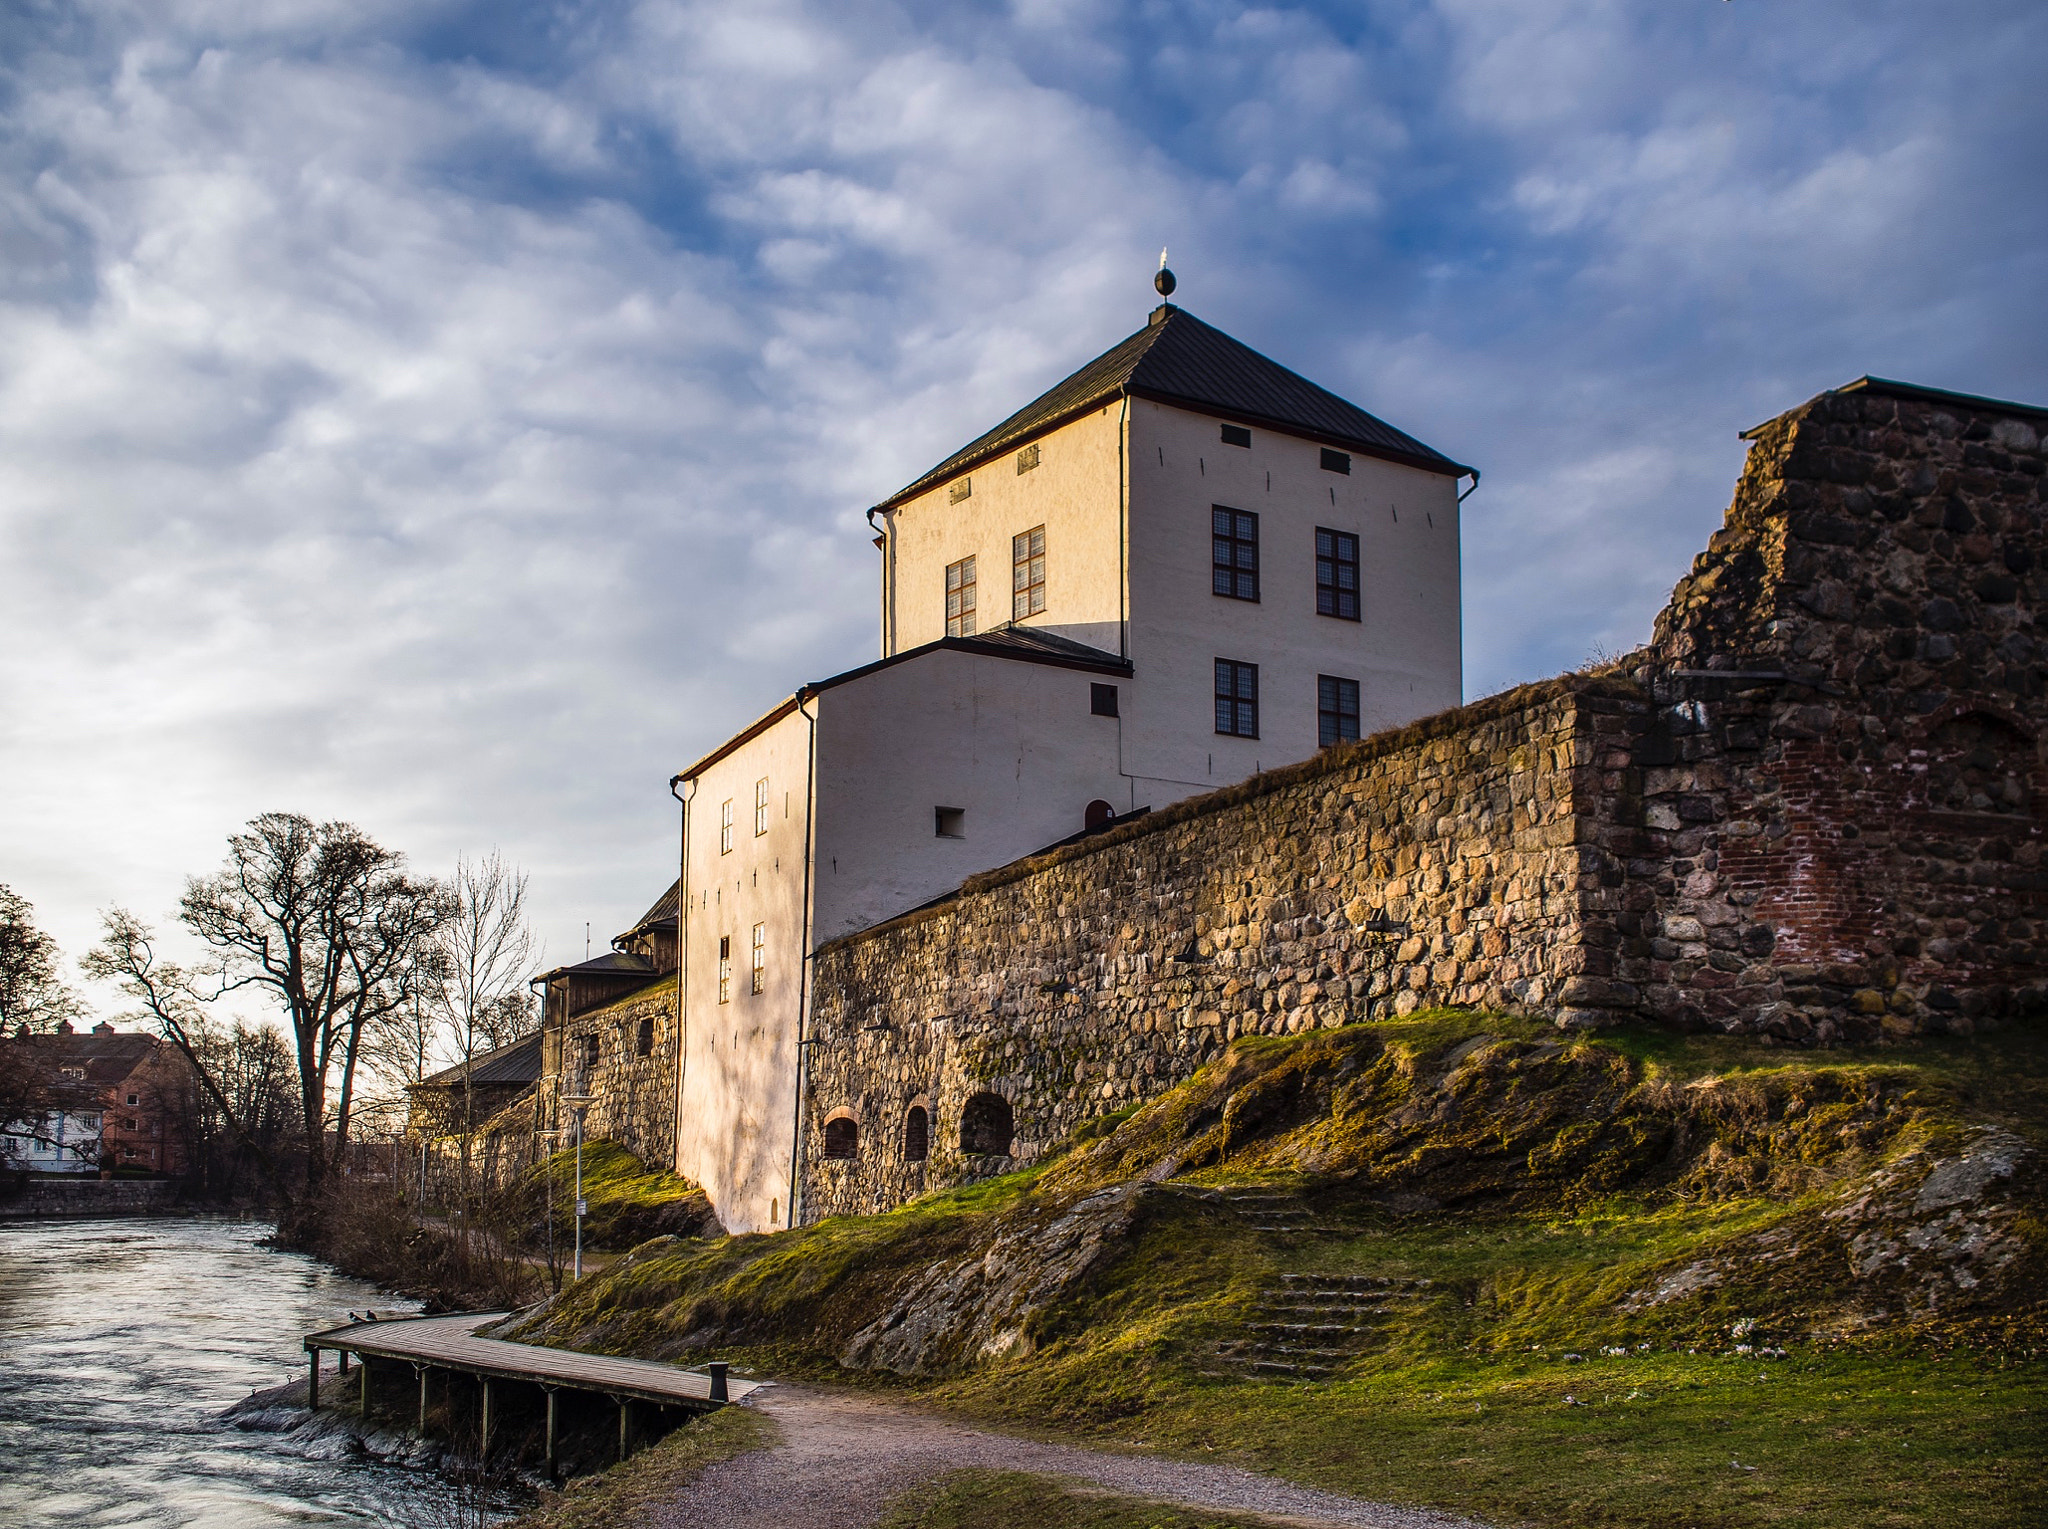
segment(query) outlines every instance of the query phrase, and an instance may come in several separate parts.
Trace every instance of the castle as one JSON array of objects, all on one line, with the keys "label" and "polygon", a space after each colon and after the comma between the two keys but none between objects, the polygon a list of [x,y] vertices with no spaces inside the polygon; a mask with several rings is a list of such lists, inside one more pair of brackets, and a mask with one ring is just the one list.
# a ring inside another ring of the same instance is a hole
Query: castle
[{"label": "castle", "polygon": [[1965,1027],[2048,993],[2048,927],[2040,924],[2048,651],[2032,628],[2048,567],[2040,409],[1865,378],[1758,427],[1728,521],[1680,584],[1647,647],[1611,665],[1460,706],[1458,485],[1477,474],[1168,304],[1132,336],[869,512],[880,563],[880,658],[796,692],[674,778],[683,824],[678,880],[607,956],[549,973],[538,1117],[570,1077],[594,1096],[588,1127],[703,1184],[729,1231],[757,1231],[890,1206],[932,1189],[1025,1165],[1086,1121],[1158,1094],[1242,1034],[1284,1033],[1449,1003],[1536,1014],[1567,1028],[1648,1021],[1809,1044]]}]

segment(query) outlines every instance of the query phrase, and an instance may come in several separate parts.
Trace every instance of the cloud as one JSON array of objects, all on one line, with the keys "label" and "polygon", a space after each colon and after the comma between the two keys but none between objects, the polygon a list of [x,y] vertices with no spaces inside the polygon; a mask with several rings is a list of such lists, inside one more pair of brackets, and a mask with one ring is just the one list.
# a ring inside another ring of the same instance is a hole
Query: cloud
[{"label": "cloud", "polygon": [[243,818],[273,806],[352,818],[432,867],[494,844],[529,867],[553,954],[580,955],[580,924],[619,928],[660,891],[674,853],[667,775],[798,682],[836,670],[873,643],[871,551],[859,512],[1142,321],[1156,249],[1170,244],[1188,307],[1487,473],[1467,512],[1468,688],[1475,694],[1634,642],[1728,497],[1743,426],[1866,370],[1992,393],[2045,396],[2043,102],[2048,20],[2023,0],[1970,0],[1970,25],[1907,4],[1373,0],[1367,6],[723,4],[614,0],[563,6],[103,2],[17,8],[0,90],[0,761],[0,877],[33,898],[74,950],[110,901],[159,914]]}]

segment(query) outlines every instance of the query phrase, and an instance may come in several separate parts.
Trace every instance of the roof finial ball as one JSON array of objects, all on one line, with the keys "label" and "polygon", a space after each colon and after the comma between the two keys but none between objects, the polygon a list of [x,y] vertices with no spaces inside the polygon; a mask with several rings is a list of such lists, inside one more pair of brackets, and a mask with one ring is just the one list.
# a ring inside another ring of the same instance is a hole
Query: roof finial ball
[{"label": "roof finial ball", "polygon": [[1167,250],[1162,248],[1159,268],[1153,283],[1162,298],[1169,298],[1175,290],[1177,284],[1175,276],[1167,266]]}]

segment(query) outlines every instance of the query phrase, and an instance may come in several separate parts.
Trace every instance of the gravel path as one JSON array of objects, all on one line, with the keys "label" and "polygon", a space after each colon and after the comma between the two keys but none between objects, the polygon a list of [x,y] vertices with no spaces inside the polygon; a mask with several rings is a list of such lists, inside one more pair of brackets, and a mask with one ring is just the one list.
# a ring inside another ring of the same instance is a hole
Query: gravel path
[{"label": "gravel path", "polygon": [[935,1476],[963,1468],[1007,1469],[1075,1478],[1126,1494],[1211,1509],[1256,1513],[1299,1524],[1365,1526],[1371,1529],[1480,1529],[1473,1521],[1430,1511],[1384,1505],[1304,1488],[1226,1466],[1117,1454],[990,1433],[874,1397],[779,1384],[756,1393],[746,1404],[773,1419],[782,1434],[781,1445],[733,1458],[708,1469],[655,1518],[660,1529],[862,1529],[877,1522],[891,1498]]}]

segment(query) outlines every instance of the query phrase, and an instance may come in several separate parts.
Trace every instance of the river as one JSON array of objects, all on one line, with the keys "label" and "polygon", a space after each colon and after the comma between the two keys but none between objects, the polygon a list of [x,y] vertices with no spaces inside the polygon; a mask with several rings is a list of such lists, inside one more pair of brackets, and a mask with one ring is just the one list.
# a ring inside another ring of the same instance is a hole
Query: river
[{"label": "river", "polygon": [[303,1373],[302,1334],[343,1321],[351,1308],[408,1305],[307,1257],[265,1247],[269,1227],[259,1223],[179,1218],[0,1224],[0,1526],[11,1529],[266,1529],[270,1526],[325,1524],[435,1529],[473,1518],[439,1476],[351,1455],[331,1437],[314,1446],[286,1434],[239,1431],[216,1420],[223,1408]]}]

